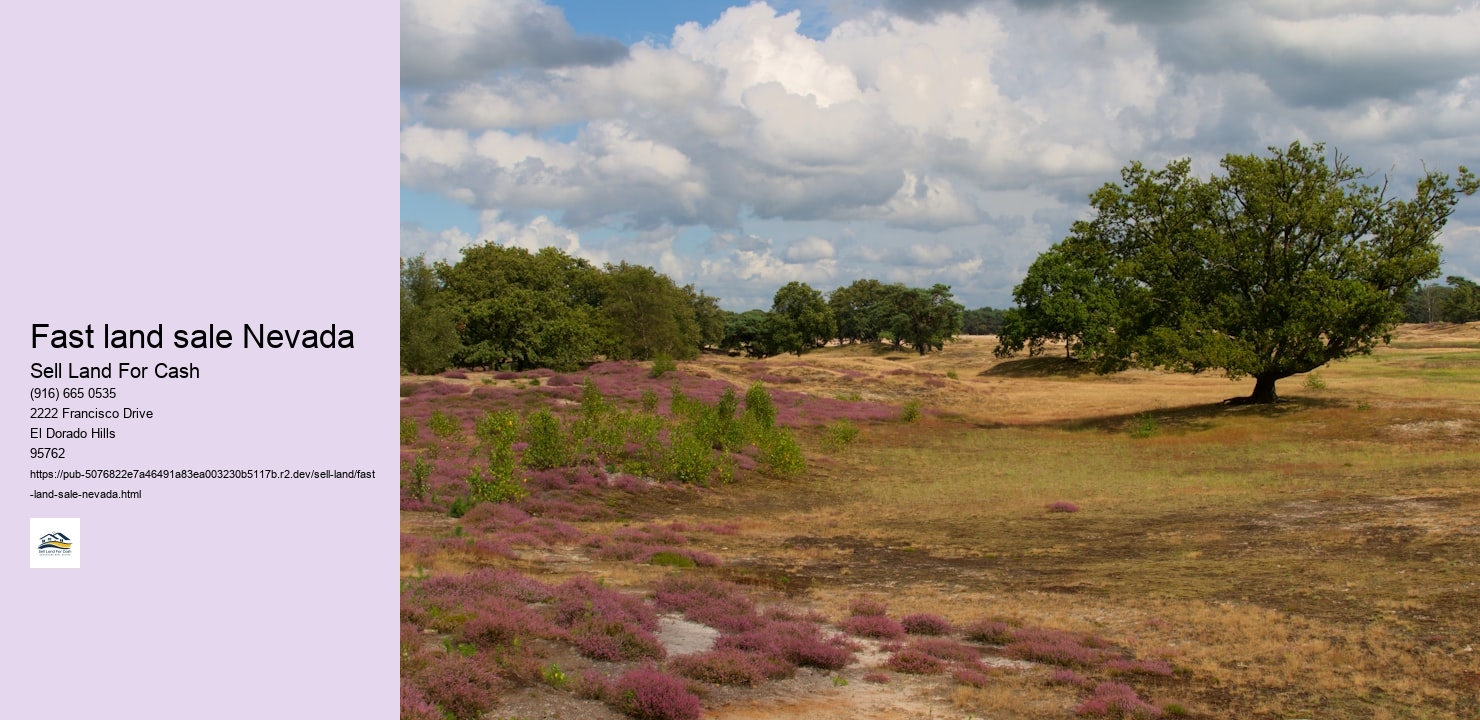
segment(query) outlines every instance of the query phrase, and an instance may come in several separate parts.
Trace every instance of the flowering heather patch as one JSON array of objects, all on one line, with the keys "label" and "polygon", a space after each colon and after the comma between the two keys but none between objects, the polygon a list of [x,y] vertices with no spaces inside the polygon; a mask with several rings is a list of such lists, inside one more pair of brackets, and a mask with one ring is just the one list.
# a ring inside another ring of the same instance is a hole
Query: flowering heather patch
[{"label": "flowering heather patch", "polygon": [[877,672],[870,672],[863,675],[863,681],[876,684],[887,684],[890,682],[890,678],[887,673]]},{"label": "flowering heather patch", "polygon": [[474,720],[491,707],[497,698],[501,683],[492,670],[475,660],[457,653],[449,653],[435,659],[412,679],[413,683],[421,688],[426,699],[457,720]]},{"label": "flowering heather patch", "polygon": [[465,394],[468,388],[463,385],[451,383],[445,383],[438,381],[431,381],[419,383],[402,383],[399,395],[404,398],[420,396],[435,397]]},{"label": "flowering heather patch", "polygon": [[886,667],[897,672],[912,674],[939,674],[945,670],[946,664],[938,659],[914,649],[907,648],[891,655],[886,663]]},{"label": "flowering heather patch", "polygon": [[534,517],[544,517],[567,522],[595,521],[610,519],[615,513],[610,507],[593,503],[579,503],[558,499],[530,496],[519,503],[519,507]]},{"label": "flowering heather patch", "polygon": [[1096,636],[1042,628],[1025,628],[1014,631],[1012,643],[1007,646],[1007,653],[1016,658],[1049,664],[1067,666],[1092,667],[1104,661],[1108,653],[1102,649],[1108,644]]},{"label": "flowering heather patch", "polygon": [[689,692],[682,681],[653,667],[645,666],[629,670],[611,684],[607,702],[629,716],[641,720],[697,720],[702,712],[699,699]]},{"label": "flowering heather patch", "polygon": [[945,379],[938,377],[930,377],[924,380],[924,385],[933,388],[942,388],[946,387],[947,383]]},{"label": "flowering heather patch", "polygon": [[847,632],[854,635],[878,639],[897,639],[905,636],[905,630],[899,622],[882,615],[854,615],[845,620],[842,624],[842,628]]},{"label": "flowering heather patch", "polygon": [[1078,705],[1074,710],[1077,715],[1098,717],[1152,719],[1162,717],[1162,711],[1157,707],[1141,699],[1132,687],[1120,683],[1106,682],[1097,685],[1092,696]]},{"label": "flowering heather patch", "polygon": [[440,374],[440,377],[451,379],[462,379],[464,380],[468,378],[467,374],[465,372],[453,370],[449,370]]},{"label": "flowering heather patch", "polygon": [[494,374],[494,378],[498,380],[511,380],[521,377],[518,373],[507,371],[501,371]]},{"label": "flowering heather patch", "polygon": [[400,693],[401,720],[445,720],[445,716],[439,708],[427,698],[425,693],[420,688],[403,678]]},{"label": "flowering heather patch", "polygon": [[913,640],[908,647],[944,661],[976,661],[980,656],[979,650],[972,646],[947,638],[930,637]]},{"label": "flowering heather patch", "polygon": [[752,630],[765,623],[756,613],[754,604],[737,584],[685,574],[677,574],[663,578],[654,589],[655,603],[663,610],[681,612],[690,620],[732,633]]},{"label": "flowering heather patch", "polygon": [[593,618],[579,621],[572,625],[569,631],[570,641],[582,655],[592,659],[615,662],[648,659],[661,659],[665,657],[665,649],[653,634],[622,620]]},{"label": "flowering heather patch", "polygon": [[1047,682],[1052,685],[1064,685],[1078,687],[1082,687],[1087,685],[1088,681],[1085,677],[1074,671],[1066,668],[1061,668],[1053,671]]},{"label": "flowering heather patch", "polygon": [[1104,667],[1113,675],[1136,675],[1166,677],[1172,676],[1174,672],[1170,664],[1163,660],[1133,660],[1126,658],[1116,658],[1105,662]]},{"label": "flowering heather patch", "polygon": [[536,638],[557,638],[563,636],[562,632],[524,603],[507,597],[492,596],[482,599],[470,608],[475,614],[463,623],[457,634],[462,640],[482,649],[494,649],[514,646],[521,642]]},{"label": "flowering heather patch", "polygon": [[965,638],[972,641],[995,645],[1006,645],[1013,640],[1012,629],[1005,623],[993,620],[982,619],[968,625],[962,630]]},{"label": "flowering heather patch", "polygon": [[570,375],[558,374],[551,377],[546,384],[547,386],[558,387],[578,385],[577,378]]},{"label": "flowering heather patch", "polygon": [[720,649],[675,658],[669,662],[669,668],[681,675],[692,679],[720,685],[741,686],[753,686],[765,679],[765,675],[755,661],[756,656],[738,650],[728,649]]},{"label": "flowering heather patch", "polygon": [[638,598],[599,585],[588,577],[577,577],[554,588],[550,594],[556,606],[556,622],[563,626],[568,626],[580,620],[595,618],[614,619],[629,623],[649,632],[656,631],[658,626],[656,612]]},{"label": "flowering heather patch", "polygon": [[984,674],[974,670],[962,668],[959,668],[952,671],[952,677],[956,682],[974,687],[981,688],[986,687],[989,682],[989,678]]},{"label": "flowering heather patch", "polygon": [[1073,513],[1078,512],[1080,508],[1075,503],[1064,501],[1056,501],[1047,506],[1048,512],[1059,513]]},{"label": "flowering heather patch", "polygon": [[900,621],[906,633],[916,635],[922,635],[937,636],[950,634],[953,630],[952,624],[943,617],[931,614],[913,614],[904,616]]},{"label": "flowering heather patch", "polygon": [[887,614],[887,604],[882,600],[872,597],[856,597],[850,601],[849,606],[850,615],[857,616],[883,616]]},{"label": "flowering heather patch", "polygon": [[751,630],[722,636],[716,642],[715,648],[730,648],[773,656],[799,666],[835,670],[845,667],[852,658],[852,651],[844,645],[824,639],[818,626],[803,622],[770,622]]}]

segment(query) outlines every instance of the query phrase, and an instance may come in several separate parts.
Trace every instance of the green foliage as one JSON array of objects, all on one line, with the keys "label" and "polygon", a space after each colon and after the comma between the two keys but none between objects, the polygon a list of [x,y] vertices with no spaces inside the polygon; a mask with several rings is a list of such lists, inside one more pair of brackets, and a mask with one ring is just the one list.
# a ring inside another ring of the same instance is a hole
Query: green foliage
[{"label": "green foliage", "polygon": [[1154,436],[1159,430],[1159,424],[1155,416],[1148,412],[1137,415],[1131,427],[1129,433],[1132,438],[1140,439],[1144,439]]},{"label": "green foliage", "polygon": [[774,345],[768,325],[769,313],[757,309],[739,313],[726,313],[725,318],[724,332],[720,345],[721,349],[743,352],[746,356],[757,357],[766,357],[777,354],[778,350]]},{"label": "green foliage", "polygon": [[661,551],[656,553],[649,559],[649,563],[653,565],[682,568],[694,568],[697,564],[693,559],[677,552],[671,551]]},{"label": "green foliage", "polygon": [[409,445],[414,443],[418,439],[419,431],[419,427],[416,418],[404,417],[400,419],[400,443],[403,445]]},{"label": "green foliage", "polygon": [[523,461],[526,466],[538,469],[549,469],[568,465],[572,459],[570,442],[558,419],[547,409],[541,409],[527,417],[526,438],[528,445],[523,454]]},{"label": "green foliage", "polygon": [[805,471],[806,467],[805,458],[800,446],[792,433],[785,428],[773,426],[758,433],[756,443],[760,451],[759,461],[779,477],[800,477]]},{"label": "green foliage", "polygon": [[544,682],[554,688],[559,689],[565,689],[569,683],[569,679],[566,673],[556,664],[552,663],[541,671],[541,677]]},{"label": "green foliage", "polygon": [[744,417],[747,423],[760,430],[769,430],[775,425],[776,411],[771,396],[762,383],[755,383],[746,391]]},{"label": "green foliage", "polygon": [[453,358],[463,366],[507,367],[519,370],[543,367],[569,371],[598,352],[603,334],[598,310],[604,281],[600,269],[551,247],[532,253],[520,248],[487,244],[464,248],[462,259],[454,265],[438,264],[437,272],[460,320],[462,349]]},{"label": "green foliage", "polygon": [[913,423],[921,419],[922,415],[922,410],[920,401],[916,400],[910,400],[902,407],[901,418],[904,422]]},{"label": "green foliage", "polygon": [[835,452],[839,451],[855,442],[859,434],[859,427],[848,419],[839,419],[828,424],[825,430],[824,445],[830,451]]},{"label": "green foliage", "polygon": [[457,438],[462,436],[462,426],[455,418],[438,410],[433,410],[428,422],[429,427],[435,436],[441,438]]},{"label": "green foliage", "polygon": [[406,485],[406,494],[413,499],[424,500],[428,489],[428,481],[434,467],[418,455],[408,467],[408,479]]},{"label": "green foliage", "polygon": [[837,324],[837,337],[844,342],[877,342],[882,338],[887,320],[890,315],[887,286],[875,279],[860,279],[847,286],[838,288],[829,295],[828,302]]},{"label": "green foliage", "polygon": [[648,376],[655,379],[662,377],[665,373],[676,371],[677,367],[676,363],[673,357],[664,352],[654,357],[651,368]]},{"label": "green foliage", "polygon": [[821,346],[837,335],[837,326],[831,309],[820,292],[801,282],[793,281],[779,289],[773,299],[773,305],[764,325],[764,331],[772,346],[779,352],[792,352],[799,355],[810,349]]},{"label": "green foliage", "polygon": [[953,301],[949,286],[937,284],[928,289],[908,288],[901,285],[892,286],[886,296],[890,313],[885,327],[886,331],[896,344],[907,343],[922,356],[932,349],[941,350],[945,341],[952,339],[961,332],[963,306]]},{"label": "green foliage", "polygon": [[1002,353],[1040,346],[1045,339],[1061,339],[1103,373],[1131,366],[1158,367],[1194,373],[1217,368],[1233,379],[1251,375],[1257,381],[1249,402],[1274,402],[1277,380],[1316,369],[1331,360],[1371,351],[1403,317],[1404,305],[1420,280],[1437,275],[1440,249],[1436,239],[1461,196],[1480,190],[1480,181],[1463,167],[1456,185],[1444,173],[1426,172],[1410,201],[1389,198],[1385,188],[1364,184],[1365,174],[1337,154],[1326,160],[1323,146],[1296,143],[1265,156],[1227,155],[1221,163],[1223,175],[1201,180],[1192,176],[1190,160],[1173,161],[1163,170],[1149,170],[1137,162],[1122,170],[1122,182],[1106,184],[1091,196],[1094,218],[1075,223],[1069,236],[1038,259],[1013,294],[1020,305],[1004,318]]},{"label": "green foliage", "polygon": [[1003,327],[1006,310],[984,307],[978,309],[968,310],[963,313],[962,320],[962,333],[969,335],[999,335]]},{"label": "green foliage", "polygon": [[461,347],[457,326],[457,314],[433,269],[426,264],[424,257],[400,260],[400,321],[401,365],[406,371],[416,374],[433,374],[446,370]]},{"label": "green foliage", "polygon": [[669,431],[669,446],[664,454],[662,465],[663,473],[667,479],[684,483],[702,484],[707,483],[717,466],[712,448],[699,434],[697,428],[688,422]]},{"label": "green foliage", "polygon": [[695,306],[701,302],[689,288],[680,288],[671,279],[648,267],[623,263],[606,266],[604,296],[599,310],[605,322],[606,354],[613,359],[648,359],[663,356],[684,359],[696,357],[702,344],[702,329],[695,317]]},{"label": "green foliage", "polygon": [[641,394],[640,402],[642,410],[649,413],[656,412],[659,399],[658,394],[653,389],[644,389]]},{"label": "green foliage", "polygon": [[607,409],[607,405],[602,394],[599,389],[588,377],[582,385],[582,393],[580,404],[582,418],[588,421],[596,421]]},{"label": "green foliage", "polygon": [[1306,377],[1304,385],[1307,389],[1317,391],[1326,389],[1327,385],[1325,381],[1319,373],[1311,372]]},{"label": "green foliage", "polygon": [[467,480],[473,500],[501,502],[516,500],[524,496],[522,484],[516,477],[516,459],[512,446],[518,433],[516,413],[509,410],[485,413],[475,424],[475,434],[488,459],[487,474],[480,468],[475,468]]},{"label": "green foliage", "polygon": [[1480,285],[1459,276],[1450,276],[1445,279],[1450,291],[1443,297],[1442,306],[1443,312],[1442,317],[1444,321],[1454,323],[1465,323],[1480,320]]}]

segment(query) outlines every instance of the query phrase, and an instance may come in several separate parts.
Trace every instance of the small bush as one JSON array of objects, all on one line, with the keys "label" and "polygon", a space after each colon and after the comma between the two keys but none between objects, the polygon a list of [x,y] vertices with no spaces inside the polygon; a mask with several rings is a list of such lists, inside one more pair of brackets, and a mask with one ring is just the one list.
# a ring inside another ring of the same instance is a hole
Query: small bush
[{"label": "small bush", "polygon": [[757,443],[760,450],[760,461],[779,477],[799,477],[805,472],[806,466],[805,457],[793,434],[784,428],[772,427],[763,432]]},{"label": "small bush", "polygon": [[672,356],[666,353],[660,353],[653,358],[649,377],[654,379],[661,378],[665,373],[676,371],[677,368],[676,363]]},{"label": "small bush", "polygon": [[755,383],[746,391],[744,418],[759,430],[768,430],[775,425],[776,410],[771,396],[762,383]]},{"label": "small bush", "polygon": [[1005,645],[1011,642],[1013,638],[1012,630],[1007,624],[999,621],[983,619],[975,622],[963,628],[963,633],[967,640],[995,645]]},{"label": "small bush", "polygon": [[419,427],[416,418],[404,417],[400,419],[400,441],[402,445],[408,445],[412,444],[418,439],[419,431]]},{"label": "small bush", "polygon": [[882,616],[887,614],[887,604],[883,601],[877,598],[871,597],[856,597],[850,601],[849,606],[850,615],[857,616]]},{"label": "small bush", "polygon": [[1311,372],[1306,377],[1304,385],[1308,390],[1318,391],[1326,389],[1327,385],[1319,373]]},{"label": "small bush", "polygon": [[980,654],[978,648],[948,638],[936,637],[928,637],[910,642],[909,648],[926,654],[944,661],[973,662],[979,660]]},{"label": "small bush", "polygon": [[693,568],[698,566],[694,559],[676,551],[661,551],[655,553],[649,558],[648,562],[653,565],[683,568]]},{"label": "small bush", "polygon": [[622,712],[638,720],[697,720],[701,712],[700,700],[689,692],[682,681],[651,667],[641,667],[629,671],[621,676],[611,685],[609,702]]},{"label": "small bush", "polygon": [[863,675],[863,681],[876,684],[887,684],[890,682],[890,678],[888,674],[880,672],[871,672]]},{"label": "small bush", "polygon": [[949,370],[951,371],[947,371],[946,376],[950,379],[955,380],[959,377],[957,372],[953,370]]},{"label": "small bush", "polygon": [[583,655],[592,659],[615,662],[648,659],[662,659],[666,654],[660,642],[649,632],[619,619],[593,618],[578,622],[570,628],[570,637],[577,650]]},{"label": "small bush", "polygon": [[1157,419],[1149,413],[1142,413],[1137,415],[1132,425],[1130,432],[1130,437],[1138,439],[1143,439],[1151,437],[1157,433],[1159,429],[1159,425]]},{"label": "small bush", "polygon": [[834,421],[827,425],[824,443],[829,450],[835,452],[840,450],[856,441],[860,431],[855,423],[845,418]]},{"label": "small bush", "polygon": [[526,466],[538,469],[551,469],[568,465],[571,461],[570,442],[559,421],[548,409],[542,409],[529,416],[527,420],[527,438],[528,446],[523,453],[523,461]]},{"label": "small bush", "polygon": [[982,673],[971,669],[961,668],[953,671],[952,674],[953,679],[962,684],[974,687],[981,688],[986,687],[989,682],[988,677]]},{"label": "small bush", "polygon": [[1072,670],[1064,668],[1060,668],[1053,671],[1047,682],[1052,685],[1064,685],[1078,687],[1085,686],[1088,682],[1087,678]]},{"label": "small bush", "polygon": [[902,638],[905,634],[905,630],[899,622],[882,615],[854,615],[843,622],[842,627],[848,633],[862,637],[888,640]]},{"label": "small bush", "polygon": [[906,633],[917,635],[939,636],[951,633],[953,629],[952,624],[944,618],[934,614],[913,614],[902,617],[900,622]]},{"label": "small bush", "polygon": [[892,655],[886,663],[886,667],[897,672],[912,674],[938,674],[944,671],[945,663],[940,660],[917,650],[907,648]]},{"label": "small bush", "polygon": [[903,407],[901,415],[901,419],[907,423],[914,423],[921,419],[922,415],[921,404],[918,400],[910,400]]},{"label": "small bush", "polygon": [[442,709],[448,716],[457,720],[474,720],[491,707],[497,698],[501,683],[495,675],[475,660],[453,652],[425,669],[417,678],[425,693],[426,698]]},{"label": "small bush", "polygon": [[752,655],[738,650],[728,649],[719,649],[700,653],[678,657],[669,662],[669,667],[682,676],[719,685],[738,686],[754,686],[766,678]]},{"label": "small bush", "polygon": [[1133,688],[1122,683],[1106,682],[1096,685],[1093,695],[1075,708],[1075,714],[1082,716],[1094,716],[1098,717],[1152,719],[1162,717],[1162,711],[1139,697]]},{"label": "small bush", "polygon": [[653,413],[657,411],[659,396],[655,390],[650,388],[642,390],[640,403],[643,411],[647,413]]},{"label": "small bush", "polygon": [[434,435],[440,438],[449,439],[460,437],[462,433],[461,425],[456,419],[438,410],[434,410],[431,414],[428,424]]},{"label": "small bush", "polygon": [[424,500],[428,489],[428,481],[435,467],[418,455],[408,468],[408,479],[405,485],[405,493],[407,497],[417,500]]},{"label": "small bush", "polygon": [[1061,501],[1056,501],[1047,506],[1048,512],[1057,513],[1073,513],[1078,512],[1080,508],[1075,504],[1071,502]]}]

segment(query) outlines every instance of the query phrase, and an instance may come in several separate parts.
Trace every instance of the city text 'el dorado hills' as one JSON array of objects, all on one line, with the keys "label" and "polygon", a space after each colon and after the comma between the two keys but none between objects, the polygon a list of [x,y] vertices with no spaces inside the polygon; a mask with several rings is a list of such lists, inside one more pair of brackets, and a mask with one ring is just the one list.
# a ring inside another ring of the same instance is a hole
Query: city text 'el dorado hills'
[{"label": "city text 'el dorado hills'", "polygon": [[[354,345],[353,332],[331,323],[328,328],[270,329],[260,323],[254,326],[249,323],[243,325],[243,348],[353,349]],[[159,324],[149,329],[116,328],[103,324],[101,348],[163,348],[166,336],[164,326]],[[32,349],[44,343],[54,349],[95,348],[93,327],[90,323],[82,329],[52,329],[47,323],[33,323],[32,328]],[[173,332],[173,345],[177,348],[206,349],[231,348],[236,341],[231,331],[211,325],[204,329],[181,329]]]}]

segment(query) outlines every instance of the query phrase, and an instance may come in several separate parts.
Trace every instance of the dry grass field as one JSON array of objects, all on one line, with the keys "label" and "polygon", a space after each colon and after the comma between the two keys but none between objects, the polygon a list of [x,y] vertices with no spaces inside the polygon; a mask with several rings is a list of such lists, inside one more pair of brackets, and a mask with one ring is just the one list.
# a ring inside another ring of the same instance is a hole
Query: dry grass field
[{"label": "dry grass field", "polygon": [[[730,380],[742,389],[762,376],[777,387],[814,396],[921,408],[920,419],[862,422],[855,442],[835,448],[824,425],[800,429],[809,471],[797,479],[751,477],[720,487],[625,497],[611,518],[581,524],[593,530],[619,528],[637,519],[732,529],[723,533],[694,533],[694,546],[723,560],[716,568],[692,570],[745,585],[767,599],[809,609],[839,623],[860,596],[885,599],[891,616],[930,612],[960,625],[988,617],[1015,627],[1045,627],[1100,636],[1130,656],[1163,660],[1175,671],[1131,676],[1139,695],[1172,715],[1212,718],[1473,718],[1480,710],[1480,326],[1405,326],[1388,348],[1280,382],[1281,403],[1272,407],[1220,405],[1225,398],[1247,394],[1253,381],[1135,371],[1106,377],[1085,373],[1060,356],[998,360],[990,337],[968,337],[928,356],[857,346],[833,347],[801,356],[755,360],[710,356],[679,366],[687,374]],[[1050,681],[1050,665],[1002,660],[981,687],[937,675],[895,675],[887,685],[862,680],[874,669],[865,659],[838,673],[805,674],[757,689],[715,689],[705,699],[705,718],[901,717],[1072,717],[1086,690]],[[546,579],[585,575],[640,594],[671,570],[592,559],[573,546],[527,553],[509,562],[442,553],[429,561],[403,558],[404,574],[458,573],[483,563],[512,566]],[[564,694],[539,688],[510,696],[487,717],[544,717],[545,708],[605,718],[601,705],[571,705]],[[457,521],[438,514],[406,512],[403,531],[414,536],[451,532]]]}]

